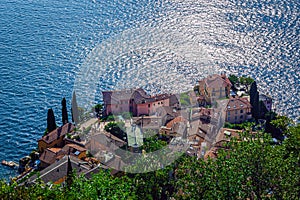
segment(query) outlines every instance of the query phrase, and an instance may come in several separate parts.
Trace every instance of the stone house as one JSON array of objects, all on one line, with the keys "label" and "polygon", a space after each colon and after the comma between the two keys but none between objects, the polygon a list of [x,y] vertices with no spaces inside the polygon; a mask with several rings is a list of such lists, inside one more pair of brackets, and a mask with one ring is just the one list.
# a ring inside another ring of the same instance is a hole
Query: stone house
[{"label": "stone house", "polygon": [[238,97],[236,98],[230,98],[228,102],[225,109],[226,115],[225,121],[228,122],[236,124],[241,123],[251,118],[252,117],[251,112],[251,105],[247,98],[244,98]]},{"label": "stone house", "polygon": [[211,104],[217,100],[223,98],[228,98],[230,95],[230,89],[232,85],[230,81],[226,76],[225,74],[217,75],[219,74],[213,74],[215,75],[211,75],[199,81],[199,91],[200,95],[204,98],[207,104]]},{"label": "stone house", "polygon": [[47,134],[38,140],[38,151],[41,153],[47,148],[57,147],[62,148],[64,145],[64,140],[63,140],[67,133],[71,133],[74,129],[75,127],[72,123],[68,123],[60,127]]}]

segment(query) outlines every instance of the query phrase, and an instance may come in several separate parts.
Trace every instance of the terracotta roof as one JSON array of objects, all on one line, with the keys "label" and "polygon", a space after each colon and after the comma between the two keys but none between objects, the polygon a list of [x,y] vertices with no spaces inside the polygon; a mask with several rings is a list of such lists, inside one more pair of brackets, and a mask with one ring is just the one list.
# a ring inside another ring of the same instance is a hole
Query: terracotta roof
[{"label": "terracotta roof", "polygon": [[75,144],[69,144],[65,145],[62,149],[64,152],[68,153],[70,150],[70,153],[73,153],[77,151],[81,152],[85,152],[87,149]]},{"label": "terracotta roof", "polygon": [[174,118],[179,115],[178,111],[176,110],[174,110],[174,108],[167,106],[160,106],[162,107],[158,107],[156,110],[157,116],[161,116],[162,117],[168,115],[169,115]]},{"label": "terracotta roof", "polygon": [[138,104],[149,103],[163,100],[168,99],[169,99],[171,95],[169,94],[158,94],[158,95],[146,97],[138,98],[135,96],[135,99],[134,99],[137,105]]},{"label": "terracotta roof", "polygon": [[141,88],[137,88],[139,89],[129,89],[110,91],[102,91],[103,96],[103,100],[105,104],[118,104],[122,103],[119,101],[123,100],[127,100],[134,99],[135,101],[139,101],[144,98],[150,98],[150,96],[146,94],[146,92]]},{"label": "terracotta roof", "polygon": [[54,141],[61,137],[63,137],[68,133],[72,132],[75,127],[72,123],[68,123],[63,126],[56,129],[39,139],[38,141],[43,141],[48,144],[49,144]]},{"label": "terracotta roof", "polygon": [[226,111],[234,110],[239,109],[247,108],[251,108],[251,104],[250,103],[246,97],[242,98],[238,97],[239,98],[231,98],[228,102],[226,107]]},{"label": "terracotta roof", "polygon": [[188,121],[181,116],[179,116],[175,118],[166,124],[167,129],[168,128],[172,128],[174,125],[175,124],[179,123],[180,122],[186,122]]},{"label": "terracotta roof", "polygon": [[215,143],[214,145],[220,147],[222,147],[225,143],[229,142],[231,138],[236,137],[234,138],[239,138],[239,133],[243,132],[240,130],[224,128],[222,128],[218,134],[216,138]]},{"label": "terracotta roof", "polygon": [[[40,172],[39,178],[45,183],[51,182],[58,183],[63,182],[67,175],[68,169],[67,171],[68,163],[68,156],[64,156],[62,159],[54,163]],[[84,173],[91,169],[92,168],[88,165],[87,165],[81,160],[73,156],[70,156],[70,160],[72,168],[78,174]],[[31,183],[35,182],[35,180],[39,177],[36,175],[31,176],[26,182]]]},{"label": "terracotta roof", "polygon": [[217,157],[217,152],[218,148],[213,148],[211,149],[207,152],[206,153],[204,156],[204,159],[212,158],[212,159]]},{"label": "terracotta roof", "polygon": [[45,163],[49,164],[49,165],[55,162],[57,158],[57,156],[62,154],[61,150],[63,149],[59,148],[48,148],[40,155],[39,160],[40,160]]},{"label": "terracotta roof", "polygon": [[160,94],[152,96],[148,95],[142,88],[137,88],[139,89],[129,89],[110,91],[104,91],[102,92],[103,96],[103,100],[105,104],[121,104],[121,100],[124,100],[129,101],[130,99],[134,100],[135,103],[138,104],[153,102],[160,101],[172,97],[172,101],[176,102],[174,95],[170,94]]},{"label": "terracotta roof", "polygon": [[223,87],[230,86],[232,85],[228,78],[225,76],[223,76],[216,74],[212,75],[211,75],[204,79],[204,83],[205,83],[207,87],[212,88],[220,87],[223,86]]}]

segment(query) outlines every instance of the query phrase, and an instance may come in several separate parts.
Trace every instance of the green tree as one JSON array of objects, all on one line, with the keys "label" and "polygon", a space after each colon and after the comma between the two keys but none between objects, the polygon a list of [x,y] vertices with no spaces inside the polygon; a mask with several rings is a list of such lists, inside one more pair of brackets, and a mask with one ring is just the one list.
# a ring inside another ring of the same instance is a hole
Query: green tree
[{"label": "green tree", "polygon": [[232,85],[234,86],[238,83],[239,79],[238,77],[232,74],[230,75],[229,75],[228,79],[229,79]]},{"label": "green tree", "polygon": [[281,133],[285,134],[289,133],[287,131],[289,126],[294,124],[293,120],[285,116],[276,116],[276,118],[270,122],[275,128],[279,129]]},{"label": "green tree", "polygon": [[102,113],[103,109],[103,105],[101,104],[97,104],[94,108],[97,115],[97,117],[101,117],[100,116]]},{"label": "green tree", "polygon": [[64,98],[63,98],[61,103],[62,105],[62,123],[63,125],[67,123],[68,123],[68,116],[66,103],[66,99]]},{"label": "green tree", "polygon": [[109,123],[105,125],[104,130],[112,134],[122,140],[127,136],[125,132],[124,133],[125,127],[125,123],[123,122],[109,122]]},{"label": "green tree", "polygon": [[142,149],[146,151],[147,153],[156,151],[161,149],[167,145],[167,142],[160,140],[157,135],[147,138],[144,138],[144,140],[143,144]]},{"label": "green tree", "polygon": [[48,133],[49,133],[56,129],[57,126],[56,125],[54,113],[52,109],[50,109],[52,108],[48,109],[47,118],[47,129]]},{"label": "green tree", "polygon": [[239,82],[245,86],[247,94],[248,92],[249,94],[249,86],[251,86],[251,85],[254,81],[255,80],[250,77],[240,77],[239,80]]}]

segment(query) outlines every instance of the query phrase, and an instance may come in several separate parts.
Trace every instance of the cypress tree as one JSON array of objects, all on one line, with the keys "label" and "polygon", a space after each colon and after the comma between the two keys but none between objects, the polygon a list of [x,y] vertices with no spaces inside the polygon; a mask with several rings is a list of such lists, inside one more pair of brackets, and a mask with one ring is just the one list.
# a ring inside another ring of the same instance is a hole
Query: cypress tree
[{"label": "cypress tree", "polygon": [[61,103],[62,105],[62,121],[63,125],[67,123],[68,123],[68,116],[67,111],[66,100],[67,99],[63,98]]},{"label": "cypress tree", "polygon": [[257,94],[257,85],[255,80],[251,85],[250,90],[250,103],[253,107],[254,98],[256,92]]},{"label": "cypress tree", "polygon": [[49,133],[56,129],[56,125],[54,113],[52,109],[50,109],[52,108],[48,109],[47,118],[47,127],[48,133]]},{"label": "cypress tree", "polygon": [[252,116],[256,119],[260,118],[259,117],[259,94],[257,90],[257,85],[255,80],[251,85],[250,90],[250,103],[252,107]]},{"label": "cypress tree", "polygon": [[74,90],[73,92],[72,99],[72,118],[74,123],[75,121],[75,124],[78,124],[79,122],[79,114],[77,102],[76,98],[76,94]]}]

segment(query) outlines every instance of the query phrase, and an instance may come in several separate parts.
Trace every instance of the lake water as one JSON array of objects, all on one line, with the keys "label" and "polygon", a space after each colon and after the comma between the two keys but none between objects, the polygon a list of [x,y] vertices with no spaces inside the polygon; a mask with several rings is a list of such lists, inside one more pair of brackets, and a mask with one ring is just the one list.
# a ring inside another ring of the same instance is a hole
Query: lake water
[{"label": "lake water", "polygon": [[[238,0],[161,0],[157,1],[143,0],[136,1],[106,0],[70,0],[66,1],[34,0],[1,0],[0,7],[0,161],[4,159],[17,161],[37,146],[37,139],[41,137],[46,127],[47,108],[53,108],[59,125],[61,120],[61,98],[66,97],[69,104],[73,88],[77,91],[80,106],[91,105],[100,99],[99,91],[107,89],[141,86],[151,92],[176,92],[188,89],[199,79],[209,74],[225,71],[239,75],[249,75],[257,80],[261,92],[270,94],[276,102],[277,111],[286,114],[299,122],[300,101],[299,97],[300,87],[299,43],[300,39],[300,4],[298,0],[258,0],[254,1]],[[6,178],[17,175],[16,171],[0,165],[0,177]]]}]

